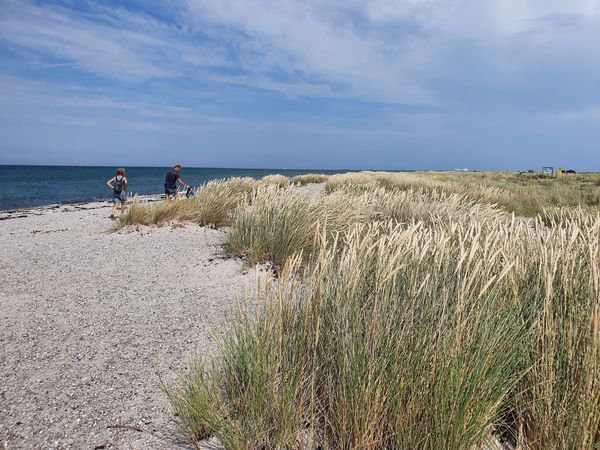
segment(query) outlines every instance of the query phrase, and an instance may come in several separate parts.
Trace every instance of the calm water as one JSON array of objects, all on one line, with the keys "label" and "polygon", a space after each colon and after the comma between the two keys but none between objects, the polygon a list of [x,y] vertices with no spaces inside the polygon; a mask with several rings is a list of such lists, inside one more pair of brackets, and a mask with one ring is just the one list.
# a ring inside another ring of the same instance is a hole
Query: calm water
[{"label": "calm water", "polygon": [[[0,210],[48,205],[53,204],[84,202],[110,199],[113,193],[104,183],[114,175],[115,167],[31,166],[12,166],[0,165],[0,178],[2,185],[0,192]],[[198,186],[209,180],[246,176],[257,178],[270,174],[279,173],[289,176],[312,172],[327,173],[337,173],[333,171],[297,170],[185,168],[179,173],[185,182],[193,186]],[[159,194],[164,192],[163,184],[165,175],[169,168],[145,167],[126,167],[126,175],[129,183],[127,192],[141,194]]]}]

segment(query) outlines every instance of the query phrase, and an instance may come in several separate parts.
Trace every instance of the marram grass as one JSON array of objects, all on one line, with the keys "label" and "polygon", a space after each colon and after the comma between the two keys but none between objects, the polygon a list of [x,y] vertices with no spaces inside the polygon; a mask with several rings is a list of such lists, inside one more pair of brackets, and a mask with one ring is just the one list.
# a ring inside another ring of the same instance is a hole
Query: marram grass
[{"label": "marram grass", "polygon": [[245,256],[250,264],[269,261],[280,267],[293,253],[302,252],[306,258],[313,252],[315,244],[314,233],[318,226],[325,225],[330,238],[356,224],[365,224],[377,220],[393,219],[402,223],[421,222],[427,224],[452,220],[463,221],[479,218],[501,218],[505,214],[495,206],[479,202],[458,194],[448,194],[441,191],[387,191],[383,188],[364,191],[352,185],[326,195],[306,199],[298,194],[293,187],[278,189],[272,186],[258,188],[244,203],[240,203],[233,215],[227,244],[234,253]]},{"label": "marram grass", "polygon": [[[476,173],[432,172],[396,173],[384,172],[354,172],[328,176],[320,174],[305,174],[290,179],[281,175],[268,175],[258,182],[250,178],[234,178],[224,181],[213,181],[199,189],[197,198],[175,205],[164,204],[145,206],[134,203],[119,225],[158,225],[175,220],[222,226],[229,224],[231,212],[243,198],[238,193],[249,193],[258,186],[271,185],[282,187],[325,182],[325,192],[341,191],[357,195],[385,191],[385,198],[381,205],[389,210],[405,210],[399,215],[395,212],[389,215],[407,221],[411,219],[410,214],[415,213],[414,220],[440,215],[461,220],[465,217],[472,217],[475,211],[480,219],[482,215],[507,214],[533,217],[558,213],[562,207],[581,207],[593,213],[600,211],[600,176],[596,174],[566,175],[558,179],[526,174],[484,172]],[[393,195],[410,191],[410,198],[400,199],[401,207],[396,207],[396,199]],[[434,196],[440,197],[442,201],[435,201]],[[412,202],[411,211],[406,207]]]},{"label": "marram grass", "polygon": [[256,187],[257,182],[251,178],[233,178],[225,180],[214,180],[208,182],[197,190],[194,197],[190,198],[169,200],[149,205],[133,202],[129,207],[127,212],[120,220],[117,227],[123,227],[129,225],[160,225],[173,221],[187,221],[194,222],[200,225],[208,225],[219,227],[229,225],[231,216],[237,205],[243,201],[246,195]]},{"label": "marram grass", "polygon": [[522,174],[505,172],[353,172],[329,176],[325,186],[328,192],[350,185],[359,185],[367,189],[375,189],[382,186],[389,190],[440,190],[450,193],[465,195],[475,200],[501,206],[506,212],[521,216],[535,217],[548,209],[579,206],[597,210],[600,206],[600,173],[588,173],[573,175],[567,175],[557,178],[542,176],[538,174]]},{"label": "marram grass", "polygon": [[[278,266],[277,279],[269,275],[260,280],[256,303],[241,306],[219,340],[220,354],[211,362],[199,358],[168,395],[191,444],[213,435],[228,449],[487,449],[496,439],[515,449],[600,449],[600,213],[594,175],[558,180],[506,174],[389,174],[372,172],[330,176],[326,182],[326,195],[310,198],[300,196],[291,182],[236,180],[211,182],[198,191],[196,198],[147,206],[133,205],[120,224],[160,224],[175,220],[230,227],[227,245],[251,264],[268,260]],[[540,215],[527,222],[509,214],[523,212]]]},{"label": "marram grass", "polygon": [[292,178],[291,183],[297,185],[305,185],[310,184],[323,183],[327,181],[329,177],[328,175],[315,173],[311,173],[309,174],[304,174],[296,176]]},{"label": "marram grass", "polygon": [[234,212],[227,243],[229,247],[234,253],[246,256],[250,264],[269,261],[280,267],[290,255],[300,251],[307,255],[311,253],[315,242],[314,234],[318,225],[327,223],[331,232],[343,230],[350,224],[367,222],[373,218],[373,210],[365,199],[336,193],[323,197],[306,199],[297,194],[293,186],[282,189],[273,186],[267,186],[256,189],[245,203],[241,203]]},{"label": "marram grass", "polygon": [[287,177],[283,175],[279,174],[271,174],[273,175],[268,175],[264,176],[261,180],[263,183],[276,185],[279,186],[285,186],[289,184],[291,180]]},{"label": "marram grass", "polygon": [[[278,279],[262,279],[256,305],[239,308],[236,318],[221,338],[219,357],[210,365],[196,366],[170,398],[191,440],[200,435],[213,434],[226,448],[425,449],[480,449],[501,436],[515,449],[595,449],[600,445],[600,292],[599,265],[600,217],[578,210],[555,218],[550,229],[538,219],[532,227],[502,219],[455,221],[451,218],[411,223],[369,222],[329,231],[326,224],[317,228],[310,258],[300,253],[287,259]],[[293,198],[284,198],[277,209],[300,208]]]}]

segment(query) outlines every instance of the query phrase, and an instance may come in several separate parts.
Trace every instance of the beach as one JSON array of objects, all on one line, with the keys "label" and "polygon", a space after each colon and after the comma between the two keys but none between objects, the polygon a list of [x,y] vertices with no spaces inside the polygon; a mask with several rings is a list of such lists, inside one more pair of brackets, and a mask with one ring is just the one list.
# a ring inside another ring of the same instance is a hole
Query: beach
[{"label": "beach", "polygon": [[[334,175],[310,174],[290,179],[282,175],[209,181],[193,197],[164,202],[157,196],[135,198],[120,221],[111,221],[108,201],[0,211],[0,311],[3,327],[0,333],[0,440],[4,448],[182,449],[303,448],[420,448],[490,449],[542,446],[560,449],[597,448],[598,400],[598,277],[600,222],[595,197],[580,194],[598,181],[596,173],[561,180],[507,173],[474,174],[361,172]],[[515,423],[506,424],[507,407]]]},{"label": "beach", "polygon": [[0,313],[3,326],[0,331],[0,442],[3,448],[149,448],[158,449],[187,448],[178,433],[174,416],[160,384],[172,385],[194,353],[208,355],[215,349],[211,337],[227,320],[231,310],[255,284],[255,270],[248,270],[240,259],[226,257],[222,248],[226,232],[189,224],[176,226],[129,228],[114,232],[108,202],[66,205],[0,213]]},{"label": "beach", "polygon": [[547,2],[363,1],[134,1],[0,0],[0,181],[0,449],[301,450],[600,450],[600,98],[597,94],[600,63],[594,44],[600,25],[600,1]]}]

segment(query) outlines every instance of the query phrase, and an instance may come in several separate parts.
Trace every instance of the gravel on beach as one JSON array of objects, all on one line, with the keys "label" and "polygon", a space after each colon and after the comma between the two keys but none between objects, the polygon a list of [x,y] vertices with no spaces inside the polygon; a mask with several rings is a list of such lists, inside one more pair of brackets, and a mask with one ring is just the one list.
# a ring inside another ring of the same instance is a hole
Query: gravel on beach
[{"label": "gravel on beach", "polygon": [[254,269],[246,271],[241,260],[224,257],[225,232],[193,225],[133,228],[114,232],[109,218],[110,206],[107,202],[36,209],[2,214],[0,219],[0,345],[0,446],[7,448],[169,449],[186,448],[161,385],[172,385],[195,352],[209,354],[215,350],[211,335],[226,323],[236,302],[253,293],[256,276]]}]

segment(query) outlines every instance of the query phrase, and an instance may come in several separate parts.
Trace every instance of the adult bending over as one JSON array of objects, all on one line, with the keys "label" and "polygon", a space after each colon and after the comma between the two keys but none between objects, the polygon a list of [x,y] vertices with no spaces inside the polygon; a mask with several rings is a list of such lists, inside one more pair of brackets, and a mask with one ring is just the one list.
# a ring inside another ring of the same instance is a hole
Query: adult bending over
[{"label": "adult bending over", "polygon": [[176,164],[166,175],[164,186],[165,190],[165,200],[169,199],[176,196],[177,190],[176,182],[188,189],[188,190],[192,188],[188,185],[180,178],[179,173],[181,170],[181,165]]}]

